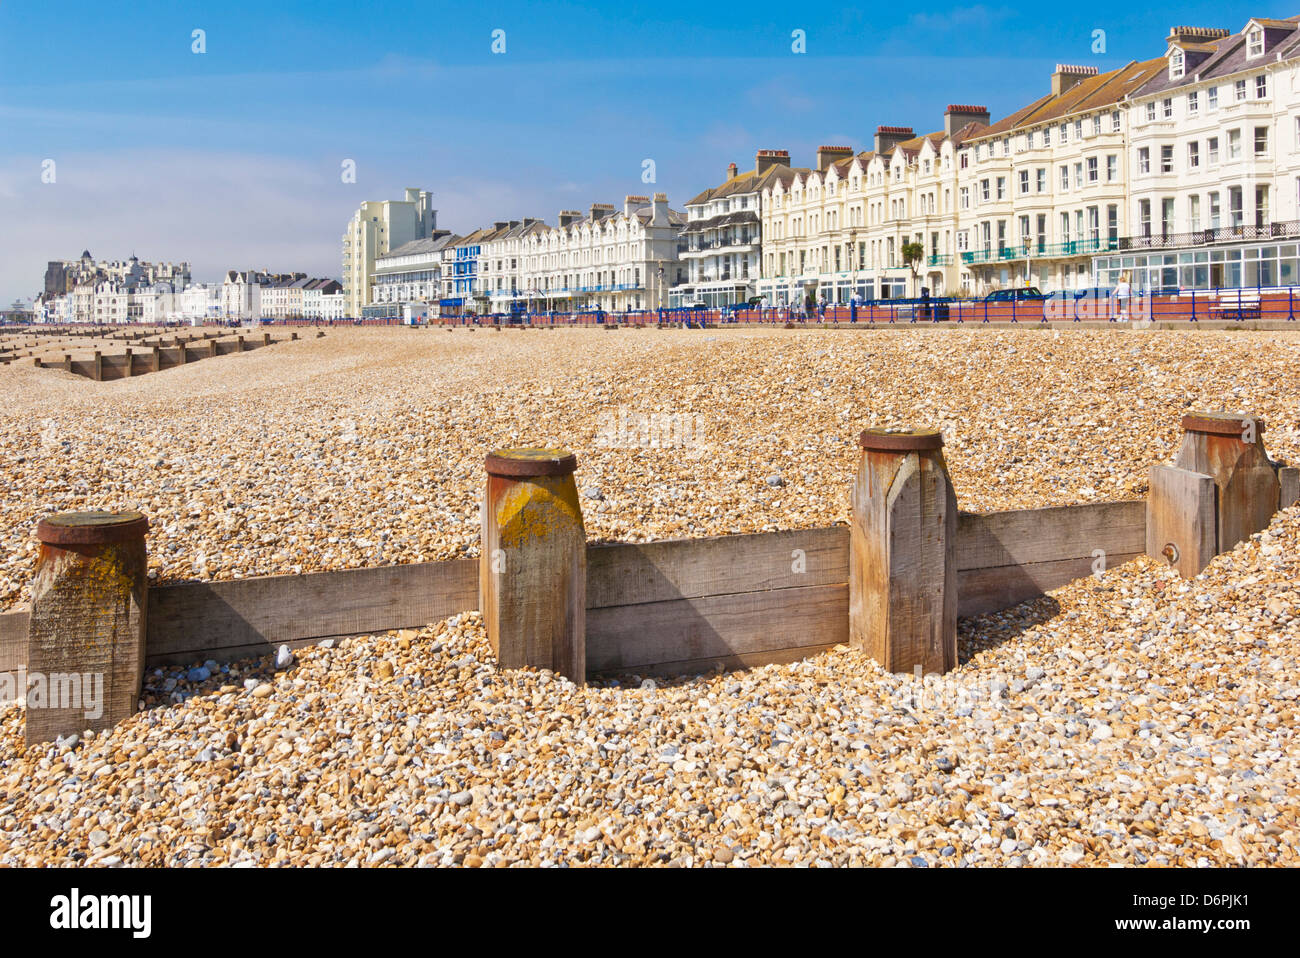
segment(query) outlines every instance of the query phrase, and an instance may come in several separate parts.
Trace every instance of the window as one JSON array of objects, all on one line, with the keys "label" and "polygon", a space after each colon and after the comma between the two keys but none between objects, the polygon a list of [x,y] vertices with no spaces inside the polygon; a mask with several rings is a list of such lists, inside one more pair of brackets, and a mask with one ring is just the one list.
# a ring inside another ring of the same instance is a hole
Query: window
[{"label": "window", "polygon": [[1264,42],[1265,38],[1263,29],[1259,27],[1254,27],[1248,32],[1247,43],[1247,56],[1249,60],[1263,55],[1264,51]]},{"label": "window", "polygon": [[1093,136],[1102,134],[1102,118],[1100,114],[1093,115]]},{"label": "window", "polygon": [[1020,237],[1021,244],[1028,244],[1030,237],[1030,218],[1027,214],[1019,217]]},{"label": "window", "polygon": [[1243,192],[1241,187],[1231,187],[1229,190],[1229,225],[1234,228],[1243,225]]},{"label": "window", "polygon": [[1150,172],[1150,152],[1148,147],[1141,147],[1138,151],[1138,171],[1142,174],[1146,174]]},{"label": "window", "polygon": [[983,158],[983,144],[977,144],[976,149],[976,158],[977,162],[982,162]]},{"label": "window", "polygon": [[990,180],[986,178],[981,181],[981,201],[987,203],[990,199]]},{"label": "window", "polygon": [[1157,114],[1157,107],[1155,101],[1151,101],[1146,104],[1146,117],[1147,121],[1155,121]]},{"label": "window", "polygon": [[1112,182],[1116,180],[1118,175],[1118,156],[1114,154],[1107,155],[1107,182]]},{"label": "window", "polygon": [[1068,143],[1068,124],[1062,122],[1059,126],[1059,131],[1060,141],[1063,145]]},{"label": "window", "polygon": [[1192,91],[1187,94],[1187,109],[1190,114],[1195,114],[1199,112],[1199,91]]},{"label": "window", "polygon": [[1118,205],[1112,204],[1107,206],[1107,234],[1110,248],[1115,248],[1118,241]]},{"label": "window", "polygon": [[1099,182],[1099,166],[1097,157],[1091,157],[1086,160],[1087,166],[1087,180],[1089,184],[1095,184]]},{"label": "window", "polygon": [[1192,141],[1188,143],[1187,150],[1188,165],[1189,169],[1199,167],[1199,141]]},{"label": "window", "polygon": [[1074,163],[1074,184],[1076,191],[1083,188],[1083,163]]},{"label": "window", "polygon": [[959,166],[960,169],[968,169],[969,151],[962,151],[959,155],[960,159]]},{"label": "window", "polygon": [[1172,145],[1166,145],[1161,147],[1160,173],[1169,173],[1173,172],[1173,155],[1174,149]]},{"label": "window", "polygon": [[1162,215],[1161,219],[1162,237],[1167,238],[1173,233],[1174,227],[1174,216],[1175,202],[1174,198],[1162,198]]},{"label": "window", "polygon": [[1052,131],[1050,127],[1045,127],[1042,132],[1043,134],[1043,143],[1044,147],[1050,147],[1052,139]]},{"label": "window", "polygon": [[1083,125],[1082,120],[1076,120],[1074,123],[1074,137],[1077,142],[1083,138]]},{"label": "window", "polygon": [[1060,190],[1063,192],[1068,192],[1069,188],[1069,170],[1067,166],[1059,166],[1060,180]]},{"label": "window", "polygon": [[1241,159],[1241,129],[1228,130],[1228,160]]},{"label": "window", "polygon": [[1151,234],[1151,201],[1146,199],[1139,200],[1139,215],[1140,235],[1148,238]]},{"label": "window", "polygon": [[1047,218],[1046,214],[1038,214],[1036,222],[1036,236],[1038,251],[1041,252],[1045,249],[1047,236],[1046,235],[1046,224]]},{"label": "window", "polygon": [[1215,111],[1218,107],[1218,86],[1208,88],[1207,93],[1207,109],[1210,111]]},{"label": "window", "polygon": [[1240,79],[1234,82],[1235,101],[1245,101],[1247,98],[1247,85],[1245,79]]},{"label": "window", "polygon": [[1173,117],[1173,98],[1167,98],[1163,100],[1163,117],[1168,119]]},{"label": "window", "polygon": [[1001,176],[996,178],[997,190],[997,199],[1002,201],[1006,196],[1006,178]]},{"label": "window", "polygon": [[963,187],[959,189],[959,204],[961,209],[970,209],[970,193],[969,188]]},{"label": "window", "polygon": [[1112,132],[1120,132],[1121,126],[1121,116],[1120,111],[1113,111],[1111,115],[1112,127]]},{"label": "window", "polygon": [[1255,78],[1255,95],[1257,99],[1263,99],[1268,96],[1267,81],[1267,75],[1260,75]]},{"label": "window", "polygon": [[1254,128],[1254,153],[1257,158],[1267,157],[1269,152],[1269,128],[1266,126],[1258,126]]},{"label": "window", "polygon": [[1255,227],[1260,228],[1267,226],[1269,222],[1269,192],[1267,186],[1257,186],[1255,192]]},{"label": "window", "polygon": [[1200,230],[1200,199],[1199,195],[1191,195],[1188,199],[1188,217],[1189,229],[1194,232]]},{"label": "window", "polygon": [[1209,199],[1210,229],[1216,229],[1220,228],[1221,222],[1221,217],[1220,194],[1216,191],[1209,194]]},{"label": "window", "polygon": [[1169,75],[1171,79],[1179,79],[1184,75],[1185,67],[1185,58],[1182,49],[1174,49],[1170,55],[1169,70]]},{"label": "window", "polygon": [[1020,194],[1028,194],[1030,191],[1030,175],[1028,169],[1019,171]]},{"label": "window", "polygon": [[1060,223],[1061,241],[1064,243],[1069,243],[1071,238],[1070,235],[1070,222],[1068,213],[1062,212],[1060,215]]},{"label": "window", "polygon": [[1214,166],[1218,164],[1219,156],[1219,142],[1218,137],[1210,137],[1207,141],[1207,162],[1209,166]]}]

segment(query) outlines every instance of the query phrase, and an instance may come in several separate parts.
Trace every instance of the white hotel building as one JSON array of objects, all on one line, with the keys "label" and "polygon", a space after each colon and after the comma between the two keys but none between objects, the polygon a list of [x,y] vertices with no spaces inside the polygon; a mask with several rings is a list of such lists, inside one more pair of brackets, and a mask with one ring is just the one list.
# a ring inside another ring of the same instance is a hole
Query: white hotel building
[{"label": "white hotel building", "polygon": [[[819,151],[816,170],[787,168],[761,190],[762,274],[757,291],[774,305],[809,299],[845,302],[856,292],[870,299],[917,295],[923,285],[934,295],[982,295],[992,289],[1033,284],[1044,290],[1112,287],[1126,271],[1137,289],[1285,285],[1297,281],[1300,195],[1300,18],[1251,20],[1239,32],[1179,26],[1170,31],[1163,56],[1099,74],[1095,67],[1058,65],[1048,94],[993,124],[982,107],[949,106],[943,130],[919,137],[906,127],[879,127],[873,150],[855,155],[829,147]],[[903,244],[920,244],[922,259],[904,263]]]},{"label": "white hotel building", "polygon": [[[685,269],[679,259],[685,216],[669,208],[666,194],[656,193],[653,198],[627,195],[621,213],[609,204],[593,204],[585,217],[578,211],[561,211],[558,227],[534,227],[520,237],[522,271],[518,280],[520,291],[533,309],[565,310],[602,309],[613,313],[629,309],[650,309],[669,305],[669,289],[685,279]],[[503,237],[491,237],[489,244]]]},{"label": "white hotel building", "polygon": [[1127,270],[1136,286],[1155,288],[1186,287],[1284,286],[1300,282],[1300,43],[1300,17],[1283,20],[1251,19],[1239,32],[1177,27],[1170,33],[1160,71],[1132,95],[1128,103],[1130,175],[1128,209],[1131,236],[1116,254],[1097,257],[1098,277],[1107,285]]}]

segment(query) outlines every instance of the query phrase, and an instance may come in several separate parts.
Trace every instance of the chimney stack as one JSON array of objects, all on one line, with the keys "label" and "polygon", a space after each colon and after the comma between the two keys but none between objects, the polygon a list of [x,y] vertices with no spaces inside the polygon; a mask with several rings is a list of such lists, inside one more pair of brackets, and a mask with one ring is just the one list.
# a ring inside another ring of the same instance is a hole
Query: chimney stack
[{"label": "chimney stack", "polygon": [[656,192],[653,197],[653,212],[652,225],[659,226],[664,226],[669,225],[669,212],[667,194],[662,192]]},{"label": "chimney stack", "polygon": [[562,229],[566,228],[582,218],[581,212],[573,210],[561,210],[558,215],[558,226]]},{"label": "chimney stack", "polygon": [[1051,91],[1053,96],[1058,96],[1067,91],[1085,79],[1098,75],[1098,67],[1058,64],[1051,78]]},{"label": "chimney stack", "polygon": [[756,173],[760,176],[773,167],[779,165],[790,166],[790,155],[788,151],[782,150],[759,150],[756,155]]},{"label": "chimney stack", "polygon": [[727,168],[727,180],[729,181],[737,176],[738,170],[737,164],[735,162],[731,162]]},{"label": "chimney stack", "polygon": [[1166,40],[1166,44],[1181,43],[1208,43],[1229,36],[1228,29],[1184,26],[1176,26],[1171,28],[1170,33]]},{"label": "chimney stack", "polygon": [[949,137],[969,123],[974,122],[984,126],[988,126],[991,118],[988,107],[980,105],[963,105],[951,104],[946,107],[944,127],[945,135]]},{"label": "chimney stack", "polygon": [[914,131],[912,127],[888,126],[877,126],[874,138],[874,146],[876,154],[882,154],[891,151],[897,144],[914,138]]},{"label": "chimney stack", "polygon": [[853,151],[851,147],[841,146],[824,146],[818,146],[816,154],[817,166],[818,171],[825,171],[831,164],[853,156]]},{"label": "chimney stack", "polygon": [[636,209],[647,205],[651,202],[648,197],[635,195],[625,195],[624,215],[629,218],[633,215]]},{"label": "chimney stack", "polygon": [[597,204],[590,205],[590,218],[594,221],[604,215],[607,215],[613,212],[614,208],[613,204]]}]

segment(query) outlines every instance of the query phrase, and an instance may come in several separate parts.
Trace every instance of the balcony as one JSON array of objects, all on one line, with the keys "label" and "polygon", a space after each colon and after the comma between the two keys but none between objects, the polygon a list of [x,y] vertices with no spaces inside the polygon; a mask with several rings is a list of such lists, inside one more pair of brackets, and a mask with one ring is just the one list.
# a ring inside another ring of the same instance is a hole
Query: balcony
[{"label": "balcony", "polygon": [[926,259],[926,266],[949,266],[953,264],[953,256],[950,254],[930,254]]}]

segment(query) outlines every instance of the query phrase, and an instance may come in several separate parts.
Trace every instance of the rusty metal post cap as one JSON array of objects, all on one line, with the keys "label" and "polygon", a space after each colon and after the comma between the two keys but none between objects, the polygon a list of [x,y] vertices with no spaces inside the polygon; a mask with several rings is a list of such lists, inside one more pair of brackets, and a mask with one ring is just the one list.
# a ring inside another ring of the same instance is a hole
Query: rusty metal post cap
[{"label": "rusty metal post cap", "polygon": [[576,456],[567,450],[555,448],[519,448],[497,450],[488,454],[484,465],[489,475],[514,478],[524,478],[571,475],[576,469]]},{"label": "rusty metal post cap", "polygon": [[1184,415],[1181,421],[1182,430],[1206,434],[1240,436],[1245,428],[1244,423],[1253,422],[1256,435],[1262,434],[1265,428],[1265,421],[1261,418],[1246,414],[1238,414],[1218,412],[1192,412]]},{"label": "rusty metal post cap", "polygon": [[894,429],[872,428],[863,431],[859,437],[859,443],[864,450],[873,451],[891,451],[902,452],[939,450],[943,445],[942,433],[936,429]]},{"label": "rusty metal post cap", "polygon": [[97,511],[91,512],[56,514],[41,520],[37,527],[37,537],[43,544],[59,546],[100,545],[122,542],[145,537],[149,526],[147,518],[139,512],[117,513]]}]

